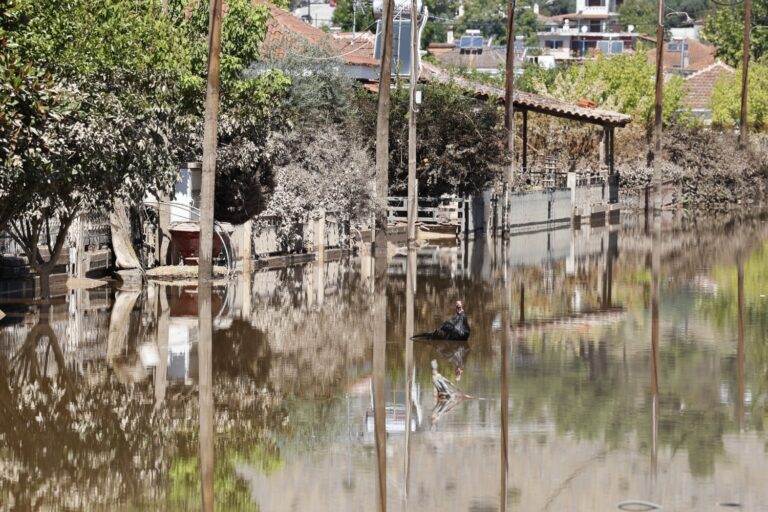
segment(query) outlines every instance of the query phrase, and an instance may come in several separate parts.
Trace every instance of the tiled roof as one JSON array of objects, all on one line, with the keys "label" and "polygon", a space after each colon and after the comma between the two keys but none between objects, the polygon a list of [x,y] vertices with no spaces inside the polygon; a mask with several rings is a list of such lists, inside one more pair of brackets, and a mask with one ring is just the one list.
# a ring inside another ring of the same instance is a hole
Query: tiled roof
[{"label": "tiled roof", "polygon": [[734,73],[735,69],[719,61],[693,74],[686,79],[684,84],[685,94],[683,101],[685,106],[693,110],[703,110],[711,108],[711,98],[716,82],[721,78],[726,75]]},{"label": "tiled roof", "polygon": [[[536,94],[519,91],[514,91],[514,106],[517,108],[578,121],[611,126],[625,126],[631,122],[631,117],[623,114],[600,109],[583,107],[553,98]],[[443,83],[453,83],[462,89],[482,98],[496,98],[500,101],[504,102],[504,89],[450,74],[448,71],[428,63],[422,62],[421,76],[422,80]]]},{"label": "tiled roof", "polygon": [[[715,46],[707,45],[695,39],[685,39],[688,48],[684,53],[679,51],[673,52],[669,51],[670,42],[665,42],[663,59],[665,71],[680,69],[681,58],[686,58],[688,62],[684,69],[688,71],[696,71],[701,70],[715,63]],[[656,49],[648,50],[648,63],[655,63]],[[676,40],[673,44],[680,44]]]},{"label": "tiled roof", "polygon": [[360,32],[360,38],[351,43],[338,40],[331,35],[307,23],[290,13],[265,0],[253,0],[254,4],[267,7],[271,15],[268,25],[267,35],[264,44],[265,48],[272,51],[275,56],[281,56],[284,52],[285,47],[293,44],[296,36],[307,42],[326,49],[333,54],[337,55],[348,64],[375,67],[379,67],[379,60],[373,58],[373,49]]}]

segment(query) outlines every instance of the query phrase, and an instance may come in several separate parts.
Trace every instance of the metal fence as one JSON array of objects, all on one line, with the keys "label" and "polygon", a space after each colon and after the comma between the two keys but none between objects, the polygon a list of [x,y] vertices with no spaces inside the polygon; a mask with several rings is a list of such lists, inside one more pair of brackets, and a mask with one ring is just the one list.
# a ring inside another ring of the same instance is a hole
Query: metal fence
[{"label": "metal fence", "polygon": [[[462,225],[466,214],[467,200],[459,197],[446,195],[438,197],[419,197],[418,201],[416,222],[424,224],[455,224]],[[407,222],[407,197],[388,197],[388,220],[390,223]]]}]

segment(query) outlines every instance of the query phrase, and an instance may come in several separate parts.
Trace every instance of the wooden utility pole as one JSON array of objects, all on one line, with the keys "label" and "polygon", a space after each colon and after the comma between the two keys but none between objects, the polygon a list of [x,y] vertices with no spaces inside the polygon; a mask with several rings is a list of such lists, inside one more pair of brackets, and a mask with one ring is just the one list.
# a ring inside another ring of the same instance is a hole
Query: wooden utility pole
[{"label": "wooden utility pole", "polygon": [[655,113],[655,128],[654,132],[655,146],[653,158],[654,212],[654,216],[659,214],[661,206],[661,163],[663,112],[663,83],[664,79],[663,56],[664,34],[664,0],[658,0],[656,52]]},{"label": "wooden utility pole", "polygon": [[387,221],[387,203],[388,189],[389,141],[390,91],[392,42],[393,22],[393,0],[384,0],[382,18],[382,44],[377,118],[376,135],[376,198],[378,203],[375,218],[375,227],[377,235],[386,233]]},{"label": "wooden utility pole", "polygon": [[409,97],[409,117],[408,128],[409,142],[408,153],[407,216],[408,232],[407,237],[409,246],[415,243],[416,235],[417,197],[416,182],[417,154],[417,127],[416,116],[417,110],[416,99],[417,85],[419,74],[419,45],[417,25],[417,0],[411,0],[411,63]]},{"label": "wooden utility pole", "polygon": [[210,0],[208,69],[204,121],[202,177],[201,184],[198,294],[199,366],[200,445],[201,461],[202,511],[212,512],[214,508],[213,482],[214,457],[213,406],[211,359],[212,327],[211,295],[212,277],[212,248],[214,225],[214,203],[217,148],[217,122],[219,106],[222,9],[222,0]]},{"label": "wooden utility pole", "polygon": [[742,72],[741,107],[740,116],[739,148],[745,149],[748,143],[747,111],[748,103],[748,75],[750,56],[751,17],[751,0],[745,0],[745,23],[743,39]]},{"label": "wooden utility pole", "polygon": [[199,257],[199,282],[210,280],[212,276],[212,247],[213,237],[215,180],[217,149],[217,121],[219,106],[220,84],[221,25],[222,13],[222,0],[210,0],[209,47],[207,83],[204,118],[203,153],[202,173],[200,199],[200,234]]},{"label": "wooden utility pole", "polygon": [[514,15],[516,7],[516,0],[509,0],[507,15],[507,40],[506,63],[505,92],[505,126],[507,130],[507,145],[511,163],[505,168],[503,190],[503,211],[502,230],[505,236],[508,232],[510,215],[510,195],[514,178],[515,162],[515,140],[514,101],[514,71],[515,49]]}]

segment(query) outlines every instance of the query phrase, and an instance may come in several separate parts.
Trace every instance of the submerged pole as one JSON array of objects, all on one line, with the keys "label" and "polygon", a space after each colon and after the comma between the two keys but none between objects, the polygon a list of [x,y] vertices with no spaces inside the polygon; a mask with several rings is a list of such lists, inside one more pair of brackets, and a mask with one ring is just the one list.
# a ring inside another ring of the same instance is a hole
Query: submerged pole
[{"label": "submerged pole", "polygon": [[211,305],[212,257],[215,181],[217,146],[217,120],[219,107],[222,6],[222,0],[210,0],[208,66],[204,121],[199,252],[198,283],[199,370],[200,443],[201,493],[201,511],[210,512],[214,510],[214,444],[211,346],[212,340],[212,316]]}]

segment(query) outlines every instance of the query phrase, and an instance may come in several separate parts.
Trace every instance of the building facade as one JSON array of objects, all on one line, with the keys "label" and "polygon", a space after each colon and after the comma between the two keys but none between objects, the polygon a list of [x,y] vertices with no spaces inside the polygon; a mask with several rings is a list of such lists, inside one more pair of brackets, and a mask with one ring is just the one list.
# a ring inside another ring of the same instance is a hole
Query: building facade
[{"label": "building facade", "polygon": [[576,12],[555,16],[543,16],[538,14],[538,5],[533,6],[543,30],[537,33],[540,51],[545,55],[552,55],[557,61],[579,60],[593,57],[599,54],[608,55],[619,54],[634,50],[636,41],[638,35],[632,26],[622,27],[619,21],[618,6],[622,4],[620,0],[576,0]]}]

